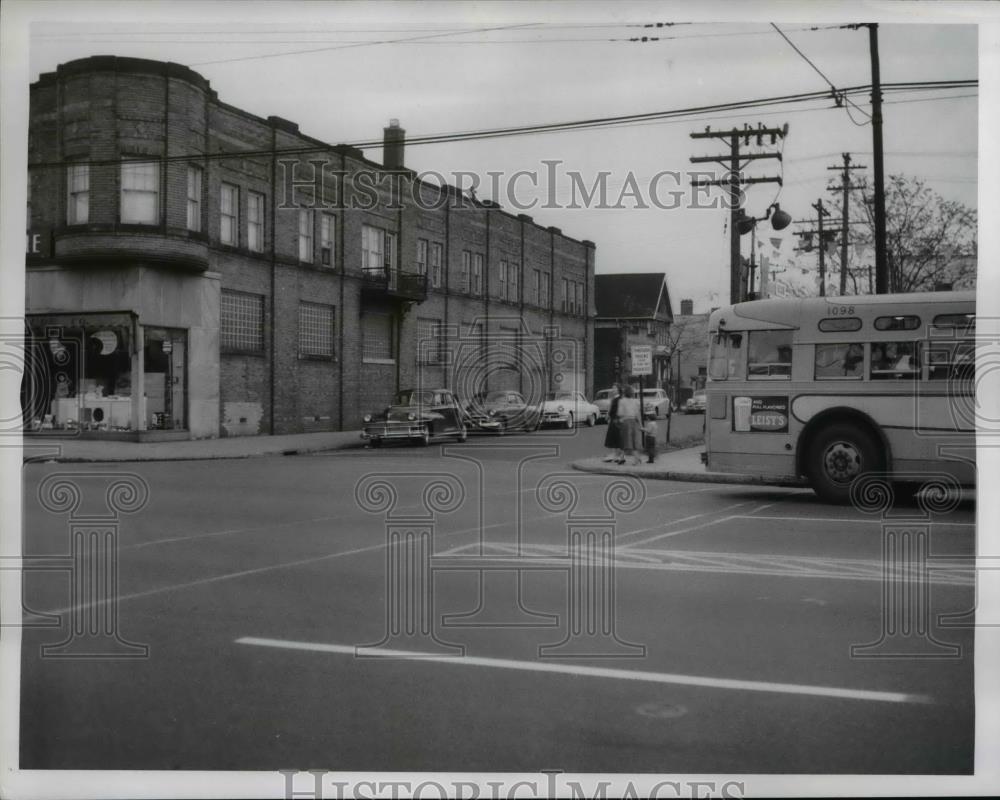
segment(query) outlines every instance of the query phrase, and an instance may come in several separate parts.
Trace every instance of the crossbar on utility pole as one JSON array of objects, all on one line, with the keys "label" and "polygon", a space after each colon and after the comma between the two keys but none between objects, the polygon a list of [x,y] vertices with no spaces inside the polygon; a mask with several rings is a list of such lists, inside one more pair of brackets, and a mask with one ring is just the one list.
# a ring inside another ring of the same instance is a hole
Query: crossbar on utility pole
[{"label": "crossbar on utility pole", "polygon": [[842,170],[842,176],[841,187],[830,187],[830,191],[843,191],[842,204],[841,264],[840,273],[840,295],[844,296],[846,292],[848,246],[849,219],[848,215],[849,199],[849,190],[856,187],[850,186],[850,170],[863,169],[862,165],[851,165],[851,157],[849,153],[842,153],[843,166],[828,166],[827,170]]},{"label": "crossbar on utility pole", "polygon": [[755,129],[746,124],[742,130],[734,128],[728,131],[713,131],[707,126],[704,132],[690,133],[692,139],[714,138],[729,141],[729,155],[691,157],[691,163],[702,163],[715,162],[728,169],[728,179],[707,181],[696,179],[691,182],[693,186],[703,186],[716,185],[729,187],[730,205],[730,303],[738,303],[744,299],[745,285],[742,276],[740,252],[740,237],[737,228],[737,222],[742,211],[741,188],[745,185],[768,182],[782,183],[781,177],[745,178],[741,177],[741,160],[748,162],[754,160],[766,158],[781,158],[781,153],[768,153],[740,154],[740,138],[744,139],[748,146],[751,137],[755,137],[759,145],[763,145],[763,136],[769,136],[772,146],[779,137],[784,138],[789,130],[787,124],[781,128],[767,128],[760,122]]}]

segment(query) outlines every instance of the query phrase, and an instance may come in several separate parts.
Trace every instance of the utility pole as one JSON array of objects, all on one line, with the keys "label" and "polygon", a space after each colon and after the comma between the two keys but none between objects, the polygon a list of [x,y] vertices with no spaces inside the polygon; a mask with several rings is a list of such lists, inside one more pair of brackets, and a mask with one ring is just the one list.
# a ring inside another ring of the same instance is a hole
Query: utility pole
[{"label": "utility pole", "polygon": [[869,34],[872,82],[872,121],[874,180],[874,206],[876,261],[875,268],[876,294],[888,293],[888,266],[886,246],[886,220],[884,179],[882,98],[880,82],[880,69],[878,47],[878,24],[868,23]]},{"label": "utility pole", "polygon": [[742,131],[735,128],[728,131],[713,131],[707,126],[704,132],[689,134],[692,139],[714,138],[729,141],[729,154],[725,155],[689,158],[691,163],[718,163],[729,171],[728,178],[720,180],[692,180],[692,186],[728,186],[730,205],[730,303],[736,303],[745,299],[745,283],[742,277],[740,254],[740,235],[737,229],[737,222],[743,212],[741,202],[741,188],[745,185],[770,182],[782,184],[781,178],[776,176],[747,178],[742,177],[742,169],[752,160],[771,158],[781,159],[781,154],[777,152],[740,154],[740,139],[749,147],[750,137],[756,137],[758,145],[762,145],[764,135],[769,136],[771,145],[775,144],[778,137],[784,138],[789,130],[787,124],[780,128],[769,128],[758,122],[756,129],[745,123]]},{"label": "utility pole", "polygon": [[[797,235],[808,237],[815,235],[818,237],[819,261],[819,296],[825,296],[825,248],[827,239],[841,232],[843,229],[824,229],[824,218],[830,216],[830,212],[823,206],[823,202],[820,198],[812,207],[816,209],[818,217],[816,230],[798,231]],[[813,220],[799,220],[795,224],[812,224]],[[811,247],[804,247],[800,250],[808,251]]]},{"label": "utility pole", "polygon": [[829,191],[837,191],[842,190],[842,224],[841,247],[840,296],[846,295],[848,243],[849,224],[848,219],[849,190],[856,187],[850,186],[850,170],[862,169],[865,167],[858,165],[851,165],[851,157],[849,153],[842,153],[843,166],[828,166],[827,170],[842,170],[841,187],[830,187]]}]

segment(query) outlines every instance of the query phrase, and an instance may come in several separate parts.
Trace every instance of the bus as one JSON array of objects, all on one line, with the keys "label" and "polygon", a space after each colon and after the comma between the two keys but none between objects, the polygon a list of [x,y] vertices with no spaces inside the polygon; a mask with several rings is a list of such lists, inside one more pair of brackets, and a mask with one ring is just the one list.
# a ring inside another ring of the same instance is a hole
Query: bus
[{"label": "bus", "polygon": [[975,293],[952,291],[932,293],[755,300],[723,307],[710,314],[706,425],[706,465],[711,472],[750,474],[777,482],[807,482],[821,499],[834,503],[849,502],[851,484],[861,473],[881,473],[904,490],[918,487],[922,476],[945,473],[964,486],[975,485]]}]

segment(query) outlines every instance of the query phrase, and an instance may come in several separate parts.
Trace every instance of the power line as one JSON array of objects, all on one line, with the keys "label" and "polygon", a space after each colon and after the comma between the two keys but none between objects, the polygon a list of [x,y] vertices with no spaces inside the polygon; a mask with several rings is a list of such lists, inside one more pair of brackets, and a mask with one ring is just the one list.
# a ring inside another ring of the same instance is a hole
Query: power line
[{"label": "power line", "polygon": [[[431,34],[426,34],[402,39],[361,42],[331,47],[318,48],[297,51],[222,59],[191,64],[192,67],[255,60],[293,55],[298,55],[382,44],[396,44],[409,41],[466,34],[471,31],[463,29]],[[482,28],[475,31],[480,33],[499,30],[521,29],[531,27],[538,23],[523,24]]]},{"label": "power line", "polygon": [[[707,113],[729,112],[824,99],[829,96],[826,91],[790,95],[637,114],[592,118],[579,120],[491,129],[432,134],[408,138],[407,146],[449,143],[545,133],[553,133],[601,128],[702,116]],[[330,150],[334,145],[318,142],[317,144],[290,148],[249,150],[163,157],[144,157],[138,160],[161,162],[226,159],[248,157],[269,157],[273,155],[302,155]],[[119,164],[125,159],[116,158],[75,162],[97,166]],[[372,148],[382,144],[382,140],[366,140],[346,145],[360,149]],[[30,167],[60,167],[66,164],[62,161],[32,163]],[[844,88],[844,92],[861,93],[870,90],[868,86]],[[948,84],[976,85],[976,81],[952,81]],[[916,91],[920,84],[906,84],[906,91]],[[893,90],[894,84],[883,85],[883,90]],[[940,82],[934,82],[928,89],[937,89]]]}]

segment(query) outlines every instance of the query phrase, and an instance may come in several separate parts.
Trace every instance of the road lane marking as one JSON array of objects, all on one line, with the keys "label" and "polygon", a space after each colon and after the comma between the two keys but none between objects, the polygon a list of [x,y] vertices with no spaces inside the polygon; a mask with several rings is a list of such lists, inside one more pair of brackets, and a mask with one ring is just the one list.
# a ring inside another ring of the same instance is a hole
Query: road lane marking
[{"label": "road lane marking", "polygon": [[234,641],[238,644],[293,650],[330,653],[388,660],[399,659],[464,666],[534,672],[540,672],[587,677],[743,691],[763,692],[891,703],[929,703],[931,699],[924,695],[801,684],[704,677],[692,675],[588,666],[575,664],[522,661],[484,657],[460,656],[446,656],[432,653],[296,641],[254,637],[243,637]]},{"label": "road lane marking", "polygon": [[[745,515],[739,515],[734,518],[776,521],[802,521],[840,524],[844,523],[855,524],[883,524],[883,522],[892,522],[892,518],[885,520],[878,519],[846,518],[806,517],[789,516]],[[975,527],[976,523],[966,522],[935,521],[929,524],[937,526],[952,526]]]},{"label": "road lane marking", "polygon": [[[741,575],[763,575],[779,577],[868,581],[881,582],[886,579],[884,563],[878,559],[837,558],[730,552],[675,550],[671,551],[625,548],[616,550],[614,563],[617,568],[628,569],[711,573]],[[463,557],[472,554],[514,569],[529,558],[531,565],[565,569],[569,554],[566,545],[537,545],[523,546],[520,555],[515,546],[507,543],[489,542],[480,550],[478,545],[462,545],[442,553],[440,557]],[[926,582],[938,585],[971,586],[975,581],[975,568],[971,558],[965,563],[927,571]],[[921,570],[900,565],[894,572],[894,576],[923,579]],[[590,557],[585,553],[578,556],[585,564],[605,565],[609,562],[602,556]]]}]

